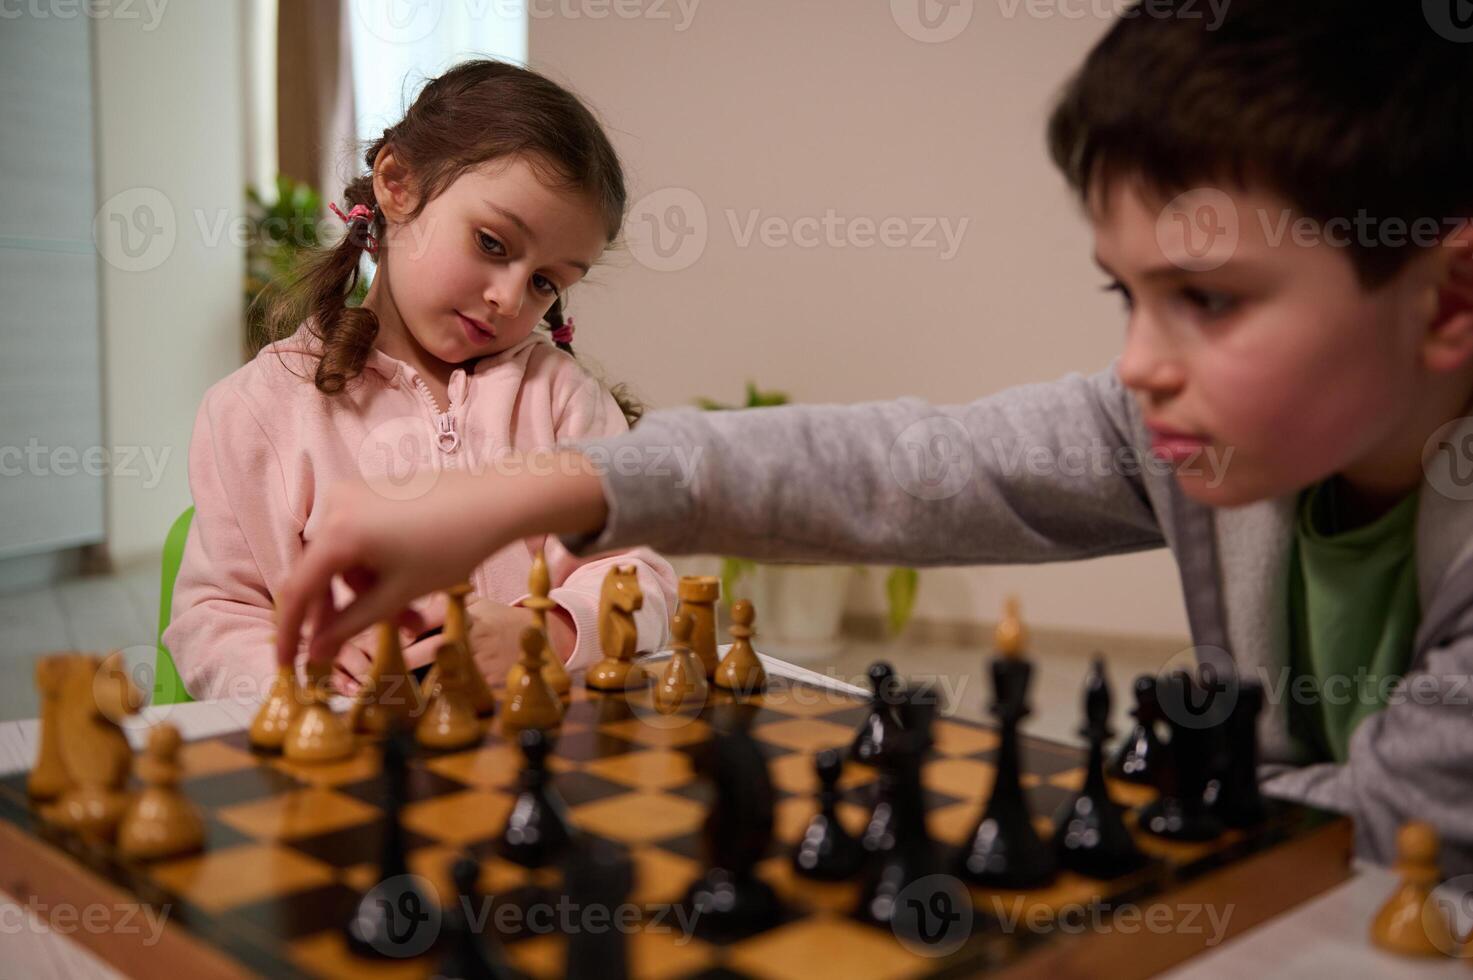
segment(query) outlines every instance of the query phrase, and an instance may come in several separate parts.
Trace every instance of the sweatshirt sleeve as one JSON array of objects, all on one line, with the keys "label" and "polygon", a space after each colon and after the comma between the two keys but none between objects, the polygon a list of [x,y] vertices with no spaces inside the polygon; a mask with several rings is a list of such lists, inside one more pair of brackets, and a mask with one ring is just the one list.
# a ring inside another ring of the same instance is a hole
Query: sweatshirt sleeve
[{"label": "sweatshirt sleeve", "polygon": [[629,434],[579,443],[579,448],[600,471],[610,516],[601,532],[562,539],[573,553],[587,553],[642,543],[671,554],[714,553],[772,560],[927,565],[1034,562],[1079,559],[1160,547],[1166,542],[1146,490],[1143,469],[1158,462],[1136,450],[1131,399],[1110,368],[1090,376],[1071,374],[1053,382],[1014,387],[965,405],[937,407],[915,398],[865,404],[801,406],[711,412],[683,409],[653,413]]},{"label": "sweatshirt sleeve", "polygon": [[[642,608],[634,615],[641,651],[662,649],[667,643],[669,620],[676,607],[676,573],[669,563],[654,551],[644,547],[628,548],[592,559],[574,555],[554,536],[545,538],[545,554],[553,584],[550,595],[574,620],[577,638],[567,664],[570,669],[586,668],[602,658],[598,629],[599,602],[603,579],[614,566],[634,566],[643,597]],[[585,438],[606,436],[629,431],[622,411],[607,390],[596,379],[588,378],[572,394],[555,422],[556,437],[559,443]]]},{"label": "sweatshirt sleeve", "polygon": [[272,597],[302,550],[302,519],[292,510],[283,469],[267,434],[239,394],[223,383],[208,391],[198,413],[189,450],[189,483],[195,509],[173,595],[171,623],[163,636],[188,691],[196,698],[261,696],[275,670]]}]

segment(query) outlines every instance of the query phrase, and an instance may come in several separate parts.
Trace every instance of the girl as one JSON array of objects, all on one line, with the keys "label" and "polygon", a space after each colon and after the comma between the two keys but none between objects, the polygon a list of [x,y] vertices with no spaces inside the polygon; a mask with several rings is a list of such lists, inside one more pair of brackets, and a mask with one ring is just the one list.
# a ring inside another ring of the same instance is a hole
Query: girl
[{"label": "girl", "polygon": [[[573,95],[533,72],[490,60],[459,65],[427,85],[404,116],[366,150],[367,171],[347,186],[347,209],[332,207],[349,225],[343,241],[315,257],[269,318],[275,342],[205,394],[190,448],[190,483],[196,511],[175,588],[173,621],[164,637],[189,691],[197,698],[258,694],[274,672],[272,604],[305,544],[322,537],[320,498],[328,487],[345,480],[402,501],[425,495],[451,470],[482,473],[505,466],[510,452],[549,449],[558,441],[624,432],[640,413],[583,371],[572,356],[573,322],[564,318],[565,293],[588,272],[620,229],[627,200],[619,159],[595,119]],[[473,585],[469,632],[477,664],[492,682],[517,657],[517,637],[533,615],[521,606],[535,549],[545,548],[558,606],[549,620],[549,641],[569,667],[598,659],[597,606],[602,579],[613,563],[635,565],[645,598],[637,619],[643,646],[660,643],[674,602],[674,575],[668,563],[644,548],[590,562],[575,558],[554,539],[539,535],[505,545],[458,572]],[[343,639],[335,677],[348,693],[368,668],[373,643],[366,629]],[[404,619],[410,642],[443,624],[443,598],[417,601]],[[378,266],[362,306],[348,307],[365,251]],[[411,668],[432,660],[435,638],[425,637],[405,650]],[[372,576],[349,576],[340,590],[374,591]],[[545,321],[553,342],[533,330]]]}]

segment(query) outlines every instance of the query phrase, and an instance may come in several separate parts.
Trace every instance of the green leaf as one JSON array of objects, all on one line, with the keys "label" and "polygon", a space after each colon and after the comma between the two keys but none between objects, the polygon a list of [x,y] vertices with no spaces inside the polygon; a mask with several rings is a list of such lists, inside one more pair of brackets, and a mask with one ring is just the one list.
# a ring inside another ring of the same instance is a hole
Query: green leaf
[{"label": "green leaf", "polygon": [[735,589],[738,582],[743,576],[756,570],[757,564],[754,560],[727,557],[722,559],[720,571],[721,589],[725,604],[729,608],[735,598]]},{"label": "green leaf", "polygon": [[887,576],[886,589],[889,605],[889,626],[892,634],[899,634],[911,618],[918,590],[918,572],[915,568],[895,567]]}]

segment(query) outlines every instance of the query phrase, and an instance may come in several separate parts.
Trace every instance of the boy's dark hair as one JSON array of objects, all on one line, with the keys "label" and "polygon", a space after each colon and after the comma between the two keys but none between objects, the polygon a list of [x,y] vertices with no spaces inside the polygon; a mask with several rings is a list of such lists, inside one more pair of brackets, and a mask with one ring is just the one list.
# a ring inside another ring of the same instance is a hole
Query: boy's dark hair
[{"label": "boy's dark hair", "polygon": [[1213,26],[1208,6],[1198,0],[1145,0],[1126,9],[1065,88],[1048,123],[1048,144],[1053,160],[1082,199],[1120,179],[1137,179],[1164,201],[1195,187],[1217,183],[1272,191],[1322,227],[1331,220],[1352,221],[1361,213],[1391,234],[1398,220],[1403,241],[1415,222],[1438,229],[1418,242],[1384,242],[1381,235],[1349,234],[1349,257],[1364,288],[1375,288],[1396,275],[1421,247],[1442,239],[1462,219],[1473,217],[1473,47],[1418,0],[1229,0],[1221,24]]},{"label": "boy's dark hair", "polygon": [[[516,157],[526,160],[549,185],[585,193],[599,207],[609,243],[618,236],[627,204],[623,172],[616,153],[596,119],[575,95],[539,74],[511,64],[487,59],[463,62],[426,84],[401,120],[368,145],[363,157],[368,171],[357,175],[345,188],[343,213],[360,204],[375,212],[370,228],[357,219],[340,242],[306,259],[293,281],[267,313],[265,336],[254,339],[256,348],[291,335],[305,318],[322,347],[313,381],[320,392],[336,394],[361,373],[378,333],[378,320],[371,310],[347,304],[358,282],[359,264],[370,235],[382,241],[384,223],[375,198],[372,169],[381,149],[387,145],[414,176],[419,194],[412,217],[464,173],[493,160]],[[644,408],[620,384],[611,391],[631,426],[642,416]],[[563,299],[560,295],[543,318],[553,330],[564,324]],[[557,343],[559,348],[572,355],[571,343]]]}]

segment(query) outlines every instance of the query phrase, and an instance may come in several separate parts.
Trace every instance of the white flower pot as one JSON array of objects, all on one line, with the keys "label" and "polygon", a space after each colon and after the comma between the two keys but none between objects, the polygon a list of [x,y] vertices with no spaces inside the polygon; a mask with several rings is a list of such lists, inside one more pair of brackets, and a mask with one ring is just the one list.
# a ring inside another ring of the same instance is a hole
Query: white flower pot
[{"label": "white flower pot", "polygon": [[834,656],[841,648],[840,626],[854,566],[845,565],[808,565],[758,564],[755,572],[744,576],[737,582],[736,597],[749,597],[756,608],[754,647],[762,653],[795,663],[820,661]]}]

